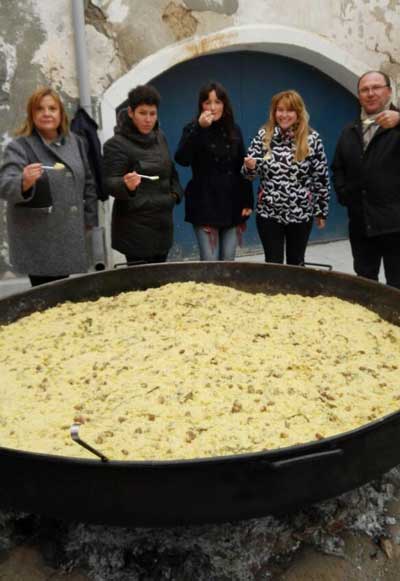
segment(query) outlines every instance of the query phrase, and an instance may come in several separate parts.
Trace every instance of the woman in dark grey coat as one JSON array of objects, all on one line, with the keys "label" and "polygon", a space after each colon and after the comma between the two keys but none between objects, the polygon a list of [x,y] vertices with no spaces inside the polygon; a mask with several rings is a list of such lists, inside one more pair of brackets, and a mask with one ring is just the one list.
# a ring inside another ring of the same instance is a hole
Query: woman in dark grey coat
[{"label": "woman in dark grey coat", "polygon": [[69,132],[67,115],[60,97],[52,89],[44,87],[34,92],[28,101],[26,121],[18,132],[19,136],[7,146],[0,172],[0,197],[7,201],[7,218],[10,258],[11,263],[15,270],[29,275],[32,286],[66,277],[70,274],[88,271],[88,263],[85,230],[97,225],[97,199],[95,186],[81,138]]},{"label": "woman in dark grey coat", "polygon": [[107,193],[115,198],[112,217],[112,247],[125,255],[128,262],[144,261],[148,263],[165,261],[173,240],[173,208],[181,199],[182,191],[176,170],[170,156],[165,136],[158,127],[157,119],[160,96],[154,87],[149,84],[132,89],[128,96],[129,108],[119,113],[115,135],[104,144],[104,182]]}]

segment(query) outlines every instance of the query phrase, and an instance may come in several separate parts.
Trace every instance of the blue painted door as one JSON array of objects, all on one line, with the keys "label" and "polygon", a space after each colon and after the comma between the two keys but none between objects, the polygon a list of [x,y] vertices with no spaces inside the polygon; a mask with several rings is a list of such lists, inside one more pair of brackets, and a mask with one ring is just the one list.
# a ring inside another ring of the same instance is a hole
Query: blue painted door
[{"label": "blue painted door", "polygon": [[[160,91],[162,98],[160,110],[160,124],[167,136],[171,152],[175,152],[184,125],[196,115],[199,87],[210,80],[219,81],[225,86],[231,99],[236,119],[242,130],[246,146],[267,118],[271,98],[273,94],[286,89],[296,89],[303,97],[310,115],[310,124],[321,134],[330,164],[338,137],[342,127],[357,115],[357,102],[355,97],[334,80],[315,68],[293,59],[261,52],[243,51],[204,56],[179,64],[151,81]],[[184,222],[183,204],[175,210],[175,245],[169,257],[179,259],[197,257],[197,248],[191,226]],[[327,227],[323,230],[313,229],[311,240],[333,240],[347,236],[346,214],[344,209],[338,205],[333,191]],[[253,253],[261,250],[253,216],[249,221],[242,253]],[[177,166],[183,186],[190,180],[190,170]]]}]

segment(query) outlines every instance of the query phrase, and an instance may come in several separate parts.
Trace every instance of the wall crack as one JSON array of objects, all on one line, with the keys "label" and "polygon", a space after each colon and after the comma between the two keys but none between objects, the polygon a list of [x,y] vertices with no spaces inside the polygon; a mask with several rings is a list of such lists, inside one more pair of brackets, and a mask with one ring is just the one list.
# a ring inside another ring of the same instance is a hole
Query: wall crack
[{"label": "wall crack", "polygon": [[86,3],[85,12],[85,18],[86,24],[92,25],[98,32],[112,41],[114,47],[115,55],[121,65],[121,69],[125,72],[130,71],[130,66],[119,46],[117,38],[108,22],[107,18],[102,9],[97,6],[90,0]]},{"label": "wall crack", "polygon": [[391,65],[392,64],[400,66],[400,61],[396,60],[392,55],[392,53],[386,50],[383,50],[379,48],[379,44],[377,43],[376,43],[374,51],[379,54],[386,55],[389,61]]}]

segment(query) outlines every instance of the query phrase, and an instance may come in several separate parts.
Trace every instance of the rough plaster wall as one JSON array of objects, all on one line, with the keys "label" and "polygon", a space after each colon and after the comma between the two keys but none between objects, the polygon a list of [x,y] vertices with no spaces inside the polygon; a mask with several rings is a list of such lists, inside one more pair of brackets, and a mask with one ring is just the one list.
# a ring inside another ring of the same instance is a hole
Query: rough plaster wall
[{"label": "rough plaster wall", "polygon": [[296,3],[284,3],[280,0],[256,0],[252,2],[240,0],[238,10],[235,16],[235,24],[277,24],[301,28],[322,36],[348,52],[354,57],[369,64],[371,69],[377,68],[383,70],[392,76],[400,88],[400,43],[398,39],[398,32],[400,25],[400,0],[302,0]]},{"label": "rough plaster wall", "polygon": [[[372,68],[379,68],[390,74],[400,88],[400,45],[395,37],[400,25],[400,0],[306,0],[283,4],[281,0],[194,0],[149,0],[146,4],[141,0],[93,0],[88,2],[87,19],[101,34],[113,39],[115,59],[119,59],[122,71],[127,71],[137,62],[174,42],[219,31],[227,27],[257,24],[275,24],[295,27],[312,32],[329,40],[351,54],[354,58],[366,62]],[[112,46],[108,45],[99,52],[94,38],[92,50],[94,55],[103,54]],[[95,84],[93,91],[104,90],[104,73],[102,81]],[[108,71],[107,78],[110,83],[115,79],[116,69]],[[103,25],[99,28],[94,9],[102,15]]]},{"label": "rough plaster wall", "polygon": [[233,14],[237,11],[239,2],[236,0],[185,0],[184,2],[189,9],[197,11],[212,11],[218,13],[229,15]]},{"label": "rough plaster wall", "polygon": [[[0,148],[3,149],[10,139],[10,135],[15,127],[22,119],[21,113],[25,108],[25,95],[30,93],[32,89],[44,81],[38,65],[30,63],[34,48],[44,41],[45,34],[35,13],[32,3],[28,0],[17,0],[13,2],[5,0],[0,0]],[[0,208],[0,275],[8,269],[8,253],[4,207],[2,202]]]},{"label": "rough plaster wall", "polygon": [[[72,23],[71,3],[66,0],[52,0],[50,11],[49,4],[40,0],[35,0],[35,10],[44,29],[48,33],[45,40],[36,51],[33,57],[33,62],[39,64],[42,73],[56,89],[60,89],[71,98],[78,98],[79,90],[76,73],[74,38]],[[86,29],[88,50],[90,62],[90,83],[93,96],[100,95],[104,89],[114,79],[120,76],[124,70],[116,54],[114,39],[105,33],[105,29],[98,31],[94,26],[88,25]]]},{"label": "rough plaster wall", "polygon": [[90,85],[93,97],[100,98],[104,90],[110,86],[114,80],[123,74],[127,69],[126,64],[115,49],[115,43],[114,39],[107,36],[98,31],[93,25],[86,25],[86,35],[88,50],[90,81]]},{"label": "rough plaster wall", "polygon": [[[168,20],[174,17],[167,9],[167,19],[163,21],[163,16],[166,9],[171,2],[167,0],[152,0],[146,3],[141,0],[91,0],[86,11],[87,22],[93,25],[98,31],[113,39],[114,43],[113,49],[119,58],[124,72],[130,69],[133,65],[149,55],[177,40],[177,35],[173,32],[174,25],[169,25]],[[93,45],[92,50],[95,55],[97,52],[97,46]],[[120,76],[111,73],[114,80]],[[182,27],[186,24],[183,18]],[[194,33],[191,28],[189,34]]]},{"label": "rough plaster wall", "polygon": [[[232,13],[237,9],[238,0],[197,0],[192,2],[180,0],[152,0],[145,3],[141,0],[90,0],[87,4],[86,16],[88,26],[93,25],[99,33],[113,39],[114,43],[113,50],[120,62],[123,73],[129,70],[144,58],[173,43],[197,35],[207,34],[233,25],[233,18]],[[93,55],[98,55],[98,48],[95,40],[92,48]],[[112,70],[108,76],[114,80],[120,76]],[[91,89],[95,92],[100,88],[98,84]],[[95,56],[98,61],[100,56]]]},{"label": "rough plaster wall", "polygon": [[45,37],[33,53],[31,62],[39,66],[42,76],[57,90],[67,94],[75,99],[78,95],[78,88],[75,73],[75,57],[72,30],[71,27],[71,10],[70,6],[66,4],[64,0],[52,0],[52,10],[48,9],[49,5],[44,2],[36,1],[34,4],[34,12],[40,23],[41,28],[45,31]]},{"label": "rough plaster wall", "polygon": [[[165,0],[86,0],[86,29],[90,62],[90,78],[93,97],[99,99],[106,88],[143,58],[177,41],[197,35],[208,34],[234,25],[259,24],[282,24],[308,30],[329,39],[359,59],[369,63],[371,67],[380,67],[393,76],[396,80],[400,79],[400,44],[395,39],[400,23],[400,0],[303,0],[297,3],[283,3],[279,0]],[[0,108],[7,105],[7,95],[13,82],[13,71],[24,69],[23,77],[25,85],[30,87],[43,79],[47,79],[71,99],[76,99],[78,95],[76,77],[70,2],[66,0],[53,0],[51,6],[41,0],[16,1],[11,4],[16,10],[8,10],[10,1],[0,0],[0,8],[6,17],[1,19],[7,34],[0,35]],[[29,91],[19,90],[20,101],[24,101]],[[22,57],[22,43],[26,54]],[[32,42],[25,42],[31,36]],[[24,43],[20,42],[23,35]]]},{"label": "rough plaster wall", "polygon": [[161,19],[166,23],[177,40],[180,40],[191,36],[195,34],[197,29],[198,21],[192,14],[191,11],[183,6],[176,5],[173,1],[169,2],[164,11]]}]

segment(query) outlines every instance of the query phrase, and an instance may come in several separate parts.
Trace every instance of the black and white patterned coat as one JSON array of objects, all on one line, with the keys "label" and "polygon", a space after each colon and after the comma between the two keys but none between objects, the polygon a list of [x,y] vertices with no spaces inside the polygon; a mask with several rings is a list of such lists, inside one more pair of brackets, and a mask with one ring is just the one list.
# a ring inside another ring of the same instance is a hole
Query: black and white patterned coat
[{"label": "black and white patterned coat", "polygon": [[260,177],[260,186],[258,196],[257,213],[264,218],[272,218],[283,224],[304,222],[316,217],[326,218],[328,213],[329,197],[329,181],[327,160],[321,138],[316,131],[310,130],[308,141],[310,151],[306,158],[299,162],[295,162],[295,143],[292,135],[283,133],[280,128],[276,126],[271,142],[271,148],[267,153],[263,141],[265,130],[261,129],[251,142],[247,155],[256,159],[256,168],[252,171],[243,166],[242,171],[243,175],[251,180],[258,176]]}]

